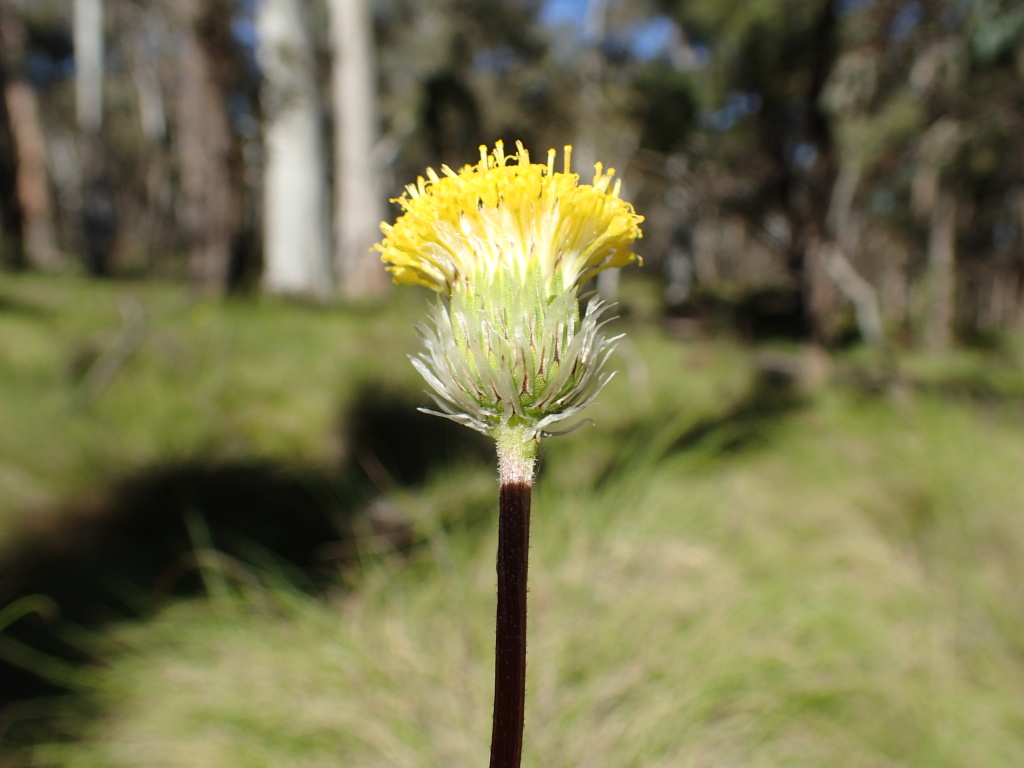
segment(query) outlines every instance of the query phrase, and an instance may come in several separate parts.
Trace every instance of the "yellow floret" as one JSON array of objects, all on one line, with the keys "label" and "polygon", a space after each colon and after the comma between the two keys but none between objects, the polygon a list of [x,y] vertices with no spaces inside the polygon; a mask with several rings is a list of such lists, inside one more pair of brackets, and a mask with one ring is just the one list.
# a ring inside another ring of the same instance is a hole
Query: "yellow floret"
[{"label": "yellow floret", "polygon": [[396,200],[404,211],[394,225],[382,224],[383,242],[377,247],[397,283],[420,284],[447,295],[460,288],[472,289],[476,282],[492,283],[498,273],[525,281],[528,274],[541,275],[551,294],[577,288],[604,268],[625,266],[638,258],[629,247],[641,235],[639,224],[643,219],[619,195],[619,183],[598,163],[592,184],[580,184],[578,175],[570,172],[571,147],[565,146],[563,171],[554,171],[555,150],[549,150],[547,164],[531,164],[528,151],[517,141],[517,154],[507,157],[500,141],[490,153],[482,146],[479,162],[456,171],[443,165],[440,175],[431,169]]}]

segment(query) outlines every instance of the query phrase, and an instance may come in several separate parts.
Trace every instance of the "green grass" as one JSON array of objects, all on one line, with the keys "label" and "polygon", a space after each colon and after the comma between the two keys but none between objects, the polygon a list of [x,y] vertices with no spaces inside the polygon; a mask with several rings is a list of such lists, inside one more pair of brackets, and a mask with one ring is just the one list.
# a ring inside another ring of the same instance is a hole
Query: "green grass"
[{"label": "green grass", "polygon": [[[843,385],[828,386],[804,402],[755,398],[753,367],[744,350],[726,341],[679,342],[637,321],[617,363],[623,368],[592,414],[598,424],[544,443],[534,507],[525,766],[543,767],[948,768],[1017,766],[1024,755],[1024,413],[1012,399],[958,399],[933,386],[896,403]],[[387,488],[386,499],[415,518],[423,537],[413,552],[370,558],[346,588],[312,597],[289,585],[276,568],[222,558],[205,571],[209,596],[172,601],[147,618],[108,626],[76,694],[14,724],[20,764],[69,768],[309,766],[474,766],[486,761],[490,724],[495,542],[490,465],[441,463],[421,486]],[[415,345],[409,322],[419,298],[374,315],[267,304],[193,305],[171,290],[150,288],[144,299],[172,353],[150,341],[84,413],[70,407],[73,394],[52,383],[52,369],[72,345],[117,326],[109,307],[126,289],[67,284],[68,307],[46,320],[22,318],[25,341],[4,356],[21,366],[2,385],[27,399],[32,374],[50,413],[72,414],[72,445],[51,448],[72,476],[54,498],[117,474],[124,461],[140,465],[178,454],[257,455],[317,463],[331,450],[333,421],[357,388],[351,378],[419,389],[402,356]],[[38,434],[33,450],[18,451],[6,437],[4,463],[29,478],[47,475],[49,443]],[[194,360],[188,393],[171,360]],[[998,378],[1017,392],[1022,373],[1001,364]],[[92,419],[106,429],[98,459],[91,449]],[[51,296],[49,284],[28,282],[25,289]],[[301,393],[291,386],[306,371]]]},{"label": "green grass", "polygon": [[[388,311],[307,308],[279,302],[198,302],[181,290],[158,285],[121,284],[6,276],[0,286],[0,385],[4,406],[4,424],[0,434],[0,550],[21,531],[28,515],[35,526],[64,500],[92,492],[98,482],[127,476],[158,463],[266,459],[321,465],[347,447],[338,443],[339,420],[360,388],[385,382],[397,390],[416,393],[420,387],[404,358],[416,345],[408,323],[421,296],[403,295],[403,305]],[[122,313],[138,311],[142,317],[140,343],[131,344]]]}]

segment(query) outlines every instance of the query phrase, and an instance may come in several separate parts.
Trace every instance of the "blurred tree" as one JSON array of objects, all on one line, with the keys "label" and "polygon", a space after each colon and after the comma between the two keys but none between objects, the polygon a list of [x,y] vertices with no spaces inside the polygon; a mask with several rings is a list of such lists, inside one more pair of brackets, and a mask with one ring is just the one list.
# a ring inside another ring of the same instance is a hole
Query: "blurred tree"
[{"label": "blurred tree", "polygon": [[[839,23],[833,0],[808,3],[797,0],[742,0],[727,6],[710,0],[664,1],[659,4],[687,33],[711,46],[707,62],[692,87],[699,108],[698,127],[702,131],[691,140],[697,162],[721,169],[703,173],[736,178],[724,198],[718,202],[728,209],[741,212],[757,229],[772,230],[774,241],[783,254],[799,311],[812,338],[826,340],[834,333],[835,291],[819,260],[817,248],[826,237],[826,219],[837,166],[836,151],[830,123],[821,108],[820,95],[837,56]],[[769,225],[771,217],[782,215],[785,227]]]},{"label": "blurred tree", "polygon": [[379,238],[379,225],[384,216],[384,197],[378,148],[380,129],[377,105],[376,50],[368,0],[328,0],[332,46],[334,131],[335,187],[334,221],[335,237],[335,268],[343,295],[351,298],[366,298],[385,294],[389,284],[386,273],[380,266],[379,255],[371,249]]},{"label": "blurred tree", "polygon": [[571,87],[565,84],[564,69],[548,58],[550,51],[536,23],[537,0],[502,0],[490,4],[466,0],[382,0],[374,5],[380,43],[381,101],[385,144],[394,160],[392,188],[422,172],[424,165],[460,167],[477,159],[479,144],[492,144],[498,137],[510,144],[518,139],[539,152],[565,143],[572,121]]},{"label": "blurred tree", "polygon": [[[111,54],[124,64],[108,76],[106,86],[112,102],[122,108],[107,110],[107,132],[119,136],[107,144],[118,181],[114,190],[119,221],[117,270],[129,270],[143,274],[159,272],[188,273],[190,265],[177,269],[181,257],[190,262],[196,243],[190,226],[192,206],[184,192],[184,175],[175,158],[183,140],[188,143],[189,126],[179,126],[179,95],[196,86],[184,82],[187,73],[179,71],[180,45],[192,49],[193,37],[184,33],[181,7],[165,2],[140,4],[126,0],[107,0],[110,28]],[[236,45],[224,53],[238,52]],[[240,154],[233,149],[232,158]]]},{"label": "blurred tree", "polygon": [[[1023,261],[1019,203],[1024,164],[1021,138],[1024,13],[1016,3],[992,0],[967,4],[953,0],[925,4],[906,0],[809,4],[783,0],[746,0],[726,6],[707,0],[656,0],[657,9],[672,16],[681,38],[707,51],[704,65],[689,72],[668,57],[647,67],[639,83],[644,150],[685,159],[688,198],[708,201],[688,210],[698,223],[742,216],[767,245],[782,252],[811,335],[827,341],[841,331],[845,322],[834,286],[853,302],[862,335],[881,338],[882,318],[920,330],[920,339],[937,352],[950,346],[956,326],[1020,322]],[[674,118],[658,104],[679,104]],[[702,237],[695,237],[698,263]]]},{"label": "blurred tree", "polygon": [[189,271],[193,284],[204,294],[222,294],[228,290],[233,253],[238,243],[241,220],[237,143],[234,139],[228,112],[232,94],[231,86],[239,57],[231,31],[233,12],[231,0],[181,0],[173,5],[182,34],[178,49],[178,96],[176,103],[177,151],[184,211],[184,224],[189,250]]},{"label": "blurred tree", "polygon": [[102,0],[72,0],[72,20],[75,62],[76,114],[78,125],[84,131],[92,133],[98,131],[102,123],[103,115],[104,43],[104,17]]},{"label": "blurred tree", "polygon": [[856,265],[860,263],[863,245],[862,230],[863,218],[855,208],[856,197],[871,150],[862,144],[865,131],[870,122],[865,115],[876,89],[876,58],[862,50],[853,50],[840,55],[822,91],[821,104],[833,123],[837,152],[837,170],[830,198],[826,227],[826,237],[820,244],[819,253],[823,266],[842,292],[854,305],[858,327],[863,339],[874,347],[886,346],[887,338],[879,296],[873,284],[863,276]]},{"label": "blurred tree", "polygon": [[320,92],[313,61],[313,47],[306,0],[262,0],[258,10],[259,60],[263,76],[262,104],[265,159],[263,220],[264,224],[264,287],[268,292],[325,299],[333,294],[328,241],[328,205],[325,143],[322,133],[322,112]]},{"label": "blurred tree", "polygon": [[852,181],[844,197],[853,201],[865,244],[864,261],[886,231],[884,251],[864,266],[880,274],[881,295],[892,319],[910,321],[927,347],[938,353],[952,346],[956,327],[969,328],[998,315],[1000,324],[1013,324],[1020,315],[1022,240],[1012,203],[1024,172],[1019,126],[1022,121],[1021,63],[1024,59],[1024,15],[999,2],[959,3],[951,0],[926,6],[894,0],[880,1],[845,16],[845,65],[851,84],[847,89],[832,88],[830,105],[843,158]]},{"label": "blurred tree", "polygon": [[116,227],[113,197],[108,167],[109,156],[101,136],[104,114],[105,44],[104,9],[102,0],[72,0],[72,32],[75,68],[75,114],[81,148],[80,154],[82,197],[82,228],[86,265],[91,273],[98,276],[111,272]]},{"label": "blurred tree", "polygon": [[44,133],[37,96],[27,74],[28,60],[25,29],[12,0],[0,0],[0,86],[3,102],[0,117],[4,120],[10,156],[7,166],[13,173],[13,196],[6,202],[4,218],[11,230],[6,240],[14,254],[8,261],[43,270],[53,270],[63,262],[56,245],[47,167]]},{"label": "blurred tree", "polygon": [[963,127],[954,162],[943,177],[946,185],[954,192],[960,212],[956,217],[958,247],[957,256],[956,324],[960,330],[987,332],[999,328],[1024,329],[1024,220],[1020,204],[1024,198],[1024,87],[1024,9],[1018,3],[987,0],[969,5],[963,17],[961,86],[943,94],[943,111],[951,115]]}]

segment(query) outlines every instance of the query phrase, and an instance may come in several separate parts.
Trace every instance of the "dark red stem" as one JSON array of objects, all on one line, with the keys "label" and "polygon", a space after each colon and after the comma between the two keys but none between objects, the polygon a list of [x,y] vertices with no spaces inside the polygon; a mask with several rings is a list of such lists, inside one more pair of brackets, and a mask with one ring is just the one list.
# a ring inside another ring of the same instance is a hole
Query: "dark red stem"
[{"label": "dark red stem", "polygon": [[526,670],[527,602],[527,581],[531,496],[532,488],[530,484],[519,482],[503,482],[500,489],[499,512],[499,533],[497,559],[497,597],[494,700],[490,768],[520,768],[523,741]]}]

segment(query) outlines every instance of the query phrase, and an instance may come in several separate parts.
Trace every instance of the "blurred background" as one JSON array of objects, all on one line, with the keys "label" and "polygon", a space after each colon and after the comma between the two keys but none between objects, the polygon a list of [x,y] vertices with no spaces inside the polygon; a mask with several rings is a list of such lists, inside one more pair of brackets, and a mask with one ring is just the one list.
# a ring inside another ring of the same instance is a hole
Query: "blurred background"
[{"label": "blurred background", "polygon": [[617,375],[578,432],[544,441],[534,511],[526,766],[1009,766],[1024,762],[1024,354],[1024,7],[1004,0],[0,0],[0,766],[457,766],[483,763],[490,726],[496,491],[492,447],[470,431],[415,411],[428,402],[409,362],[427,292],[391,285],[372,248],[402,189],[427,168],[476,162],[480,145],[521,140],[537,159],[567,143],[584,182],[597,161],[615,168],[625,197],[645,216],[642,269],[603,273],[595,289],[619,305]]}]

